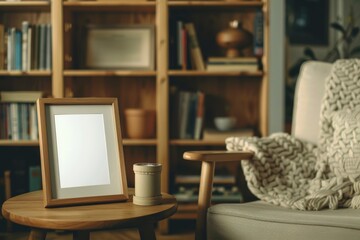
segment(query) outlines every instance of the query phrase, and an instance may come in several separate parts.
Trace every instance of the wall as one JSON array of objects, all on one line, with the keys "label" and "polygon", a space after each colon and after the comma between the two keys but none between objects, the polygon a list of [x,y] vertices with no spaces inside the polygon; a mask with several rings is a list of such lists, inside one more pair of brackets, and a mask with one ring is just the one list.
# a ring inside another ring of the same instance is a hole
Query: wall
[{"label": "wall", "polygon": [[285,21],[284,23],[285,15],[285,0],[278,0],[274,1],[269,1],[270,28],[269,51],[270,56],[269,59],[269,133],[271,133],[283,131],[284,127],[284,99],[285,59]]}]

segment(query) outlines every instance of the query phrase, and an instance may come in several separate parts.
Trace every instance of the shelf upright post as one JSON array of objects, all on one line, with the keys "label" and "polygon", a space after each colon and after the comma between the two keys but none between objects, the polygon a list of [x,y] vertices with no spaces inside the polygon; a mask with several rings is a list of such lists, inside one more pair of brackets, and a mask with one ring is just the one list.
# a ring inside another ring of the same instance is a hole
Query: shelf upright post
[{"label": "shelf upright post", "polygon": [[[156,114],[157,122],[157,162],[162,164],[162,168],[161,187],[163,192],[168,192],[169,190],[169,139],[169,127],[168,110],[169,102],[168,91],[169,89],[168,72],[168,9],[167,0],[156,0],[156,41],[157,57],[156,55],[157,62],[156,66],[157,68],[156,72],[157,76],[156,83],[156,102],[157,116]],[[168,232],[168,220],[159,221],[159,231],[164,234]]]},{"label": "shelf upright post", "polygon": [[52,93],[53,97],[59,98],[64,96],[64,82],[63,78],[64,60],[63,31],[64,33],[63,20],[63,0],[51,0],[51,11],[52,45]]}]

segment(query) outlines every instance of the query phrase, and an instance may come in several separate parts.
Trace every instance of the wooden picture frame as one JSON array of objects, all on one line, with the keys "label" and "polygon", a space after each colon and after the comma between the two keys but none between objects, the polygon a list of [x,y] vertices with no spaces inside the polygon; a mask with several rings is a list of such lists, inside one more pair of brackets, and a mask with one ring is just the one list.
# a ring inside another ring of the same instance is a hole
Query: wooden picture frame
[{"label": "wooden picture frame", "polygon": [[41,162],[44,203],[45,207],[51,207],[67,205],[74,205],[104,202],[124,201],[128,199],[126,175],[117,100],[116,98],[42,98],[37,100]]},{"label": "wooden picture frame", "polygon": [[84,67],[90,69],[123,69],[150,70],[154,70],[155,62],[155,31],[154,25],[145,25],[142,24],[138,25],[87,25],[85,31],[86,41],[84,53]]}]

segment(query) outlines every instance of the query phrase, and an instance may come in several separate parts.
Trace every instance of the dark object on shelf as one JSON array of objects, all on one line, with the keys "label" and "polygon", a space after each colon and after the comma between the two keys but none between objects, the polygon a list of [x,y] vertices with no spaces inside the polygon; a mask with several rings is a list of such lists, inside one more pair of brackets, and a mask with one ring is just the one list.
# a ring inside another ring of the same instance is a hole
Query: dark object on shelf
[{"label": "dark object on shelf", "polygon": [[237,57],[242,55],[240,51],[241,49],[246,47],[251,44],[253,38],[252,33],[251,33],[242,27],[240,23],[236,20],[229,22],[230,27],[226,29],[219,32],[216,39],[219,46],[220,46],[227,49],[226,52],[226,56],[231,58],[233,57]]},{"label": "dark object on shelf", "polygon": [[286,3],[287,9],[286,24],[289,40],[291,44],[305,44],[324,45],[328,45],[328,26],[329,4],[329,0],[304,0],[300,1],[296,0],[287,0]]}]

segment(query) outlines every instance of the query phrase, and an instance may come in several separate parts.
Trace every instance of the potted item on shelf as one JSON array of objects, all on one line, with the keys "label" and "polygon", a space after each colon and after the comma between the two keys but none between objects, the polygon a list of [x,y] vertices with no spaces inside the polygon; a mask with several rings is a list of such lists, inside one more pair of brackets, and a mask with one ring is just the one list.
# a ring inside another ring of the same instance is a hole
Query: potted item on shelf
[{"label": "potted item on shelf", "polygon": [[155,136],[155,126],[156,112],[155,110],[151,110],[138,108],[130,108],[125,110],[125,115],[126,127],[127,137],[136,139],[147,138],[151,138]]},{"label": "potted item on shelf", "polygon": [[219,46],[225,48],[226,50],[226,57],[232,58],[235,57],[241,56],[242,54],[240,50],[248,46],[252,43],[252,39],[253,39],[252,33],[243,28],[242,27],[240,22],[236,20],[229,22],[230,27],[219,32],[216,39]]}]

